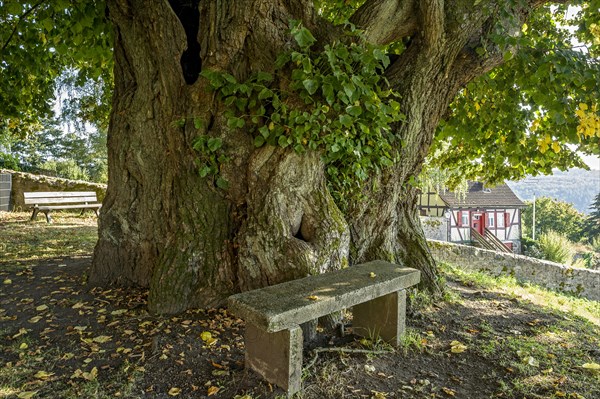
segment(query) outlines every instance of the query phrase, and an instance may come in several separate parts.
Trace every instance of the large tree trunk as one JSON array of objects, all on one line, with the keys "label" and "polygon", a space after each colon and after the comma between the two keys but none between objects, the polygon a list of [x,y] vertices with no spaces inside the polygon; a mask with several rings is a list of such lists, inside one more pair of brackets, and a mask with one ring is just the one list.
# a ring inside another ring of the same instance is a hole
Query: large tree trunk
[{"label": "large tree trunk", "polygon": [[[438,121],[457,91],[475,69],[461,68],[458,55],[469,36],[465,32],[444,48],[434,45],[436,31],[416,34],[405,53],[386,73],[400,95],[408,119],[396,129],[404,144],[400,163],[379,174],[365,184],[366,201],[353,204],[345,215],[340,212],[327,188],[323,163],[318,153],[296,154],[293,150],[270,147],[254,148],[252,137],[244,130],[228,128],[225,107],[209,89],[206,79],[198,78],[200,68],[227,71],[241,80],[258,71],[272,71],[276,57],[290,46],[288,20],[301,20],[321,39],[332,35],[314,13],[311,3],[299,0],[215,2],[174,1],[109,0],[109,14],[115,25],[115,90],[109,135],[109,186],[100,217],[99,240],[95,250],[90,283],[150,286],[150,309],[156,313],[175,313],[191,307],[215,306],[234,291],[247,290],[374,259],[385,259],[418,268],[423,272],[423,286],[439,294],[435,265],[427,248],[417,214],[415,189],[407,182],[419,172]],[[221,139],[229,162],[221,164],[219,174],[229,182],[229,188],[218,188],[213,178],[199,176],[193,141],[202,134]],[[418,24],[413,18],[404,19],[407,33],[412,35]],[[435,27],[435,16],[423,11],[424,21]],[[376,31],[380,38],[391,33]]]}]

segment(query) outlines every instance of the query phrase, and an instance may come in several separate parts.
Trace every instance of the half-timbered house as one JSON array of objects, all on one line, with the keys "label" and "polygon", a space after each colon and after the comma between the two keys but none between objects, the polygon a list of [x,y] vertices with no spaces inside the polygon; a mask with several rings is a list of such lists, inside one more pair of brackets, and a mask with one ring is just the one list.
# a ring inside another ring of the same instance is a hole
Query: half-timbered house
[{"label": "half-timbered house", "polygon": [[500,184],[493,187],[486,187],[483,183],[475,182],[469,182],[467,192],[462,196],[449,191],[437,193],[433,192],[422,193],[420,197],[420,208],[422,216],[438,217],[445,217],[447,221],[447,230],[448,241],[467,244],[476,244],[489,249],[501,250],[521,253],[521,210],[526,206],[506,184]]}]

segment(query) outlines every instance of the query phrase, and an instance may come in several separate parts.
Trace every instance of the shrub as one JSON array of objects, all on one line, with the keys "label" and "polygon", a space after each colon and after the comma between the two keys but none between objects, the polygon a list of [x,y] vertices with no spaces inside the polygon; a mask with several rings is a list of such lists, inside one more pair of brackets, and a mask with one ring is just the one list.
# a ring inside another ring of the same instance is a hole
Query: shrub
[{"label": "shrub", "polygon": [[40,168],[55,172],[58,177],[74,180],[82,180],[89,181],[89,175],[86,170],[82,169],[72,158],[67,160],[54,160],[48,161],[42,164]]},{"label": "shrub", "polygon": [[540,250],[542,254],[542,258],[551,261],[563,264],[567,264],[571,262],[574,252],[572,244],[566,236],[553,231],[549,231],[541,235],[538,244]]}]

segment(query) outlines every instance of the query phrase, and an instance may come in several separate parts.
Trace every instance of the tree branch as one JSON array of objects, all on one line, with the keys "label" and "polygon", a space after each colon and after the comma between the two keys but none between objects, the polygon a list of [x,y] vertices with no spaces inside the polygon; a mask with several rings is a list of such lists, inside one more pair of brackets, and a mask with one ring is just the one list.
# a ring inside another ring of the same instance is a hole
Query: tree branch
[{"label": "tree branch", "polygon": [[17,30],[18,26],[22,20],[23,20],[32,12],[38,7],[46,1],[47,0],[40,0],[40,1],[32,6],[24,13],[20,16],[18,20],[15,24],[11,33],[6,41],[2,47],[1,51],[4,51],[12,39]]},{"label": "tree branch", "polygon": [[445,33],[445,27],[444,0],[424,0],[419,2],[419,6],[421,19],[421,29],[424,39],[424,43],[427,48],[437,48],[443,44]]},{"label": "tree branch", "polygon": [[401,39],[412,34],[417,30],[418,24],[417,14],[415,10],[416,5],[414,0],[367,0],[354,14],[349,20],[360,28],[365,30],[365,36],[368,41],[377,44],[387,44]]}]

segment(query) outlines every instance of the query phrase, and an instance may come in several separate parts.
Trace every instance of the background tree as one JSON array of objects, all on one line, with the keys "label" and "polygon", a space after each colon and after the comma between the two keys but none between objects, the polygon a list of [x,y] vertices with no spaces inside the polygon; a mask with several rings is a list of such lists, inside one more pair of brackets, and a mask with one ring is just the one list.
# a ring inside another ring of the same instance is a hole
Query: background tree
[{"label": "background tree", "polygon": [[588,216],[583,223],[582,232],[583,236],[587,238],[590,243],[596,240],[600,240],[600,193],[595,197],[595,201],[590,205],[591,212]]},{"label": "background tree", "polygon": [[[582,238],[582,227],[584,219],[584,215],[576,210],[572,204],[554,199],[549,197],[536,198],[536,237],[551,231],[565,235],[570,241],[577,242]],[[533,212],[533,201],[526,201],[526,207],[523,211],[522,216],[522,222],[525,227],[525,233],[532,238]]]},{"label": "background tree", "polygon": [[[494,166],[495,176],[522,175],[527,168],[510,158],[529,157],[540,165],[578,163],[565,146],[556,151],[553,141],[595,143],[598,111],[592,101],[598,94],[595,24],[598,8],[595,3],[573,1],[581,6],[577,16],[582,22],[574,34],[557,28],[567,7],[551,8],[545,1],[356,1],[279,2],[135,1],[108,1],[108,13],[114,26],[114,93],[108,138],[110,182],[100,221],[100,235],[89,280],[94,283],[150,286],[150,308],[156,312],[176,312],[191,306],[213,305],[233,291],[249,289],[376,258],[402,263],[423,270],[423,286],[439,293],[436,272],[419,224],[413,180],[420,172],[438,125],[443,121],[436,153],[468,147],[454,157],[437,156],[441,165],[462,165],[470,175],[480,166],[465,161],[479,159]],[[65,12],[64,24],[84,42],[95,37],[73,14],[87,15],[83,7],[66,8],[66,2],[48,1],[29,8],[7,1],[5,21],[19,30],[31,22],[34,38],[45,18],[27,18],[38,11]],[[559,46],[543,54],[556,69],[536,76],[522,72],[536,70],[539,55],[532,52],[543,44]],[[473,107],[484,121],[498,114],[516,130],[496,132],[491,125],[469,116],[467,107]],[[542,95],[522,95],[523,102],[513,93],[527,76],[544,88]],[[23,45],[11,36],[5,41],[12,63]],[[576,35],[588,45],[588,53],[577,52],[568,41],[568,34]],[[54,42],[55,51],[39,51],[57,63],[57,73],[69,60],[52,57],[64,39]],[[552,123],[563,108],[564,127],[548,138]],[[479,141],[484,148],[497,149],[497,158],[477,154]],[[574,96],[562,83],[582,80]],[[99,3],[92,2],[94,17],[103,26]],[[515,62],[504,74],[492,69],[506,62]],[[538,114],[539,131],[528,124]],[[353,25],[335,25],[349,18]],[[454,130],[452,119],[464,126]]]}]

